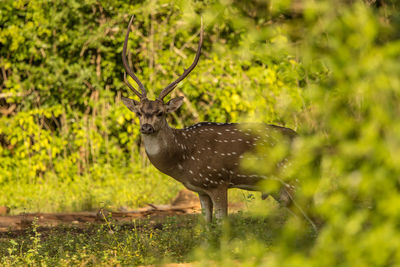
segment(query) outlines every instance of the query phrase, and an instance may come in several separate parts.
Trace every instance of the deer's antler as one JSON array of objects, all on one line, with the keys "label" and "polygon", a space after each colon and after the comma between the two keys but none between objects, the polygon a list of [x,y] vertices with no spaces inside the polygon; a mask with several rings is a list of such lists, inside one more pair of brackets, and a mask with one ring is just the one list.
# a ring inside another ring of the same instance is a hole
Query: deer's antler
[{"label": "deer's antler", "polygon": [[126,73],[124,73],[124,81],[126,84],[140,99],[145,98],[147,94],[145,89],[143,85],[130,68],[128,62],[127,63],[126,53],[129,36],[131,26],[134,16],[132,16],[129,23],[127,30],[123,47],[122,55],[122,59],[124,67],[126,71],[129,75],[138,85],[142,93],[139,93],[128,81],[126,77]]},{"label": "deer's antler", "polygon": [[177,79],[162,90],[158,97],[159,100],[163,100],[163,98],[169,94],[177,85],[177,84],[188,76],[190,72],[194,69],[198,62],[201,53],[201,49],[203,41],[203,21],[201,20],[200,40],[199,41],[197,52],[193,62],[188,69],[185,69],[182,75]]}]

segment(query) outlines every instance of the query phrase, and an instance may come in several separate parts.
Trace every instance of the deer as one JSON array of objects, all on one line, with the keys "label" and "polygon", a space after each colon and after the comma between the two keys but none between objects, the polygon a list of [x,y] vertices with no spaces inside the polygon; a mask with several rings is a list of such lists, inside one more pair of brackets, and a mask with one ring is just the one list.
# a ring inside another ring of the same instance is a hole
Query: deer
[{"label": "deer", "polygon": [[[144,86],[131,69],[127,59],[127,46],[132,22],[134,17],[132,16],[129,22],[123,46],[122,61],[125,69],[124,82],[135,95],[139,97],[139,101],[121,96],[123,103],[128,109],[136,114],[140,123],[140,131],[147,156],[151,163],[161,172],[173,178],[181,183],[188,189],[197,193],[199,197],[201,206],[206,222],[212,222],[214,209],[215,217],[218,221],[227,216],[228,210],[227,190],[231,188],[238,188],[253,191],[261,191],[259,183],[269,177],[262,175],[251,173],[241,169],[240,163],[246,153],[253,151],[257,144],[262,144],[270,141],[272,136],[278,134],[292,140],[298,134],[292,129],[274,125],[259,124],[256,134],[248,124],[203,122],[181,129],[177,129],[170,127],[166,119],[167,115],[179,109],[183,103],[183,97],[179,96],[171,99],[167,102],[163,99],[175,89],[177,85],[189,75],[196,66],[200,57],[203,40],[203,25],[202,20],[198,46],[196,54],[192,63],[178,78],[163,89],[155,100],[149,100]],[[287,206],[291,203],[292,198],[293,185],[282,182],[282,187],[276,199]],[[140,89],[140,93],[128,80],[126,73],[135,81]],[[268,194],[263,194],[264,199]]]}]

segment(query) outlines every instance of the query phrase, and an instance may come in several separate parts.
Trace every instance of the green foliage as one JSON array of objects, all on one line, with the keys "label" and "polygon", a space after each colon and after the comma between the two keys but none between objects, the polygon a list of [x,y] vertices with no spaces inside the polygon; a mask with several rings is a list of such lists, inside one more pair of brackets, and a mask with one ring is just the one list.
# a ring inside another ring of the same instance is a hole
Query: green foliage
[{"label": "green foliage", "polygon": [[[310,87],[307,94],[308,101],[312,103],[311,120],[319,124],[314,128],[309,124],[305,124],[304,130],[309,136],[298,141],[295,147],[293,164],[287,175],[289,179],[295,177],[304,182],[304,186],[299,193],[299,202],[304,204],[312,200],[314,204],[311,212],[325,221],[316,243],[310,251],[312,257],[301,256],[296,258],[297,264],[316,265],[337,265],[345,262],[361,266],[399,265],[400,237],[398,200],[400,180],[396,154],[399,149],[398,129],[400,124],[398,107],[400,82],[400,44],[396,37],[400,28],[400,24],[392,23],[391,18],[398,10],[388,9],[390,13],[383,17],[380,11],[360,2],[332,9],[324,9],[324,5],[311,7],[305,20],[307,24],[307,34],[304,43],[305,64],[313,65],[312,58],[318,58],[331,71],[326,79]],[[295,259],[288,258],[285,252],[277,256],[288,259],[288,264]],[[293,234],[299,234],[300,229],[294,226]]]},{"label": "green foliage", "polygon": [[[235,257],[240,257],[243,264],[277,266],[379,266],[398,265],[400,261],[399,194],[400,187],[398,158],[399,146],[399,134],[400,44],[398,38],[400,24],[398,20],[399,10],[395,2],[370,4],[359,1],[352,3],[345,1],[305,1],[300,10],[292,9],[296,16],[288,20],[276,21],[269,28],[282,28],[287,43],[277,48],[286,50],[289,54],[298,51],[304,72],[309,73],[303,97],[305,108],[298,116],[301,120],[298,130],[300,135],[290,147],[286,143],[273,147],[260,147],[259,153],[269,152],[269,161],[250,159],[245,160],[247,167],[264,174],[273,174],[277,178],[297,185],[294,210],[299,216],[303,216],[298,207],[316,221],[319,227],[319,232],[313,235],[306,220],[292,217],[287,221],[273,249],[259,244],[256,239],[245,240],[243,248],[254,246],[265,253],[255,255],[244,249]],[[231,251],[239,246],[234,242],[230,242],[228,249],[217,252],[222,262],[231,261]],[[290,163],[284,169],[277,169],[275,165],[290,156]],[[268,192],[275,183],[268,181],[264,187]],[[310,244],[304,240],[313,240]]]},{"label": "green foliage", "polygon": [[[179,127],[203,120],[218,121],[264,121],[288,126],[298,131],[299,136],[290,147],[285,143],[271,147],[259,147],[259,153],[268,152],[271,156],[268,161],[246,160],[244,164],[260,173],[274,175],[276,179],[298,184],[295,199],[298,217],[291,216],[268,242],[261,238],[268,230],[247,234],[253,229],[235,225],[234,220],[205,239],[198,238],[199,233],[183,234],[205,242],[195,252],[195,258],[212,263],[281,266],[327,266],[348,265],[367,266],[400,265],[399,184],[400,119],[399,100],[400,76],[399,9],[396,1],[245,1],[223,0],[169,2],[147,0],[130,5],[122,1],[61,1],[57,4],[40,1],[4,1],[0,3],[1,99],[2,115],[0,119],[0,187],[8,190],[1,191],[0,204],[12,203],[18,208],[53,210],[74,209],[104,205],[140,205],[146,197],[152,199],[159,194],[167,195],[171,186],[160,176],[142,159],[137,121],[120,103],[121,93],[126,93],[121,81],[123,72],[120,57],[125,28],[130,14],[135,15],[129,58],[134,70],[154,97],[191,62],[194,53],[201,14],[205,20],[206,34],[202,57],[195,71],[172,94],[186,96],[186,103],[170,120],[172,125]],[[39,205],[38,196],[63,188],[67,191],[59,198],[47,198],[61,206],[55,208]],[[299,209],[316,221],[319,227],[318,233],[313,233]],[[150,181],[148,188],[138,190],[138,198],[126,197],[132,189],[143,185]],[[157,240],[166,246],[181,247],[180,239]],[[278,170],[275,165],[288,156],[291,163]],[[139,251],[139,255],[152,255],[147,242]],[[114,247],[103,256],[110,259],[113,252],[125,251],[123,247]],[[271,215],[261,208],[254,213],[258,216]],[[268,182],[264,185],[267,192],[277,185]],[[11,243],[9,250],[12,256],[17,245]],[[86,250],[77,249],[79,255],[86,255]],[[154,262],[138,260],[138,265]],[[263,222],[266,230],[270,222]]]},{"label": "green foliage", "polygon": [[[284,123],[296,128],[298,122],[291,111],[300,110],[303,104],[299,85],[304,85],[305,76],[302,66],[296,58],[288,53],[261,57],[259,51],[268,50],[272,41],[285,39],[277,30],[272,36],[257,37],[254,31],[247,32],[247,24],[235,25],[235,21],[222,15],[222,1],[199,2],[141,1],[131,4],[124,1],[15,1],[7,0],[0,3],[0,53],[1,81],[0,104],[2,113],[0,119],[0,205],[11,205],[19,210],[71,210],[83,208],[90,198],[92,208],[101,206],[99,201],[114,202],[116,197],[110,197],[109,191],[132,190],[132,194],[159,201],[157,193],[167,191],[170,181],[161,183],[162,190],[136,191],[136,187],[142,187],[141,181],[161,176],[154,169],[150,169],[140,144],[138,121],[121,103],[120,96],[130,90],[123,85],[123,69],[120,55],[128,20],[131,14],[135,15],[129,46],[129,59],[135,72],[153,97],[191,63],[196,46],[200,19],[199,14],[204,14],[206,32],[202,56],[197,68],[171,95],[185,95],[185,105],[170,119],[172,126],[181,127],[203,121],[236,122],[245,120]],[[144,203],[145,201],[134,200],[126,194],[115,193],[124,205]],[[65,190],[53,203],[37,197],[59,194],[61,187]],[[251,55],[242,48],[257,47]],[[91,185],[105,189],[91,192]],[[287,99],[286,105],[280,105],[279,99]],[[81,196],[72,201],[67,196]],[[172,192],[176,192],[178,185],[174,185]],[[9,191],[13,186],[19,189]],[[120,185],[111,189],[114,184]]]}]

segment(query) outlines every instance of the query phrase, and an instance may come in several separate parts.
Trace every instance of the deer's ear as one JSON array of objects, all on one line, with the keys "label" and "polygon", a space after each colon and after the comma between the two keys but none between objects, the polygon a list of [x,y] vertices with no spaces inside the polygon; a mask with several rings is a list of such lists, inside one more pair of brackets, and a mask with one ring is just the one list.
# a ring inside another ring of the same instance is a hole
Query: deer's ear
[{"label": "deer's ear", "polygon": [[122,101],[125,105],[127,107],[133,112],[135,112],[137,107],[139,104],[139,102],[135,100],[121,96]]},{"label": "deer's ear", "polygon": [[166,107],[166,112],[169,113],[176,111],[182,104],[183,102],[183,97],[176,97],[167,102]]}]

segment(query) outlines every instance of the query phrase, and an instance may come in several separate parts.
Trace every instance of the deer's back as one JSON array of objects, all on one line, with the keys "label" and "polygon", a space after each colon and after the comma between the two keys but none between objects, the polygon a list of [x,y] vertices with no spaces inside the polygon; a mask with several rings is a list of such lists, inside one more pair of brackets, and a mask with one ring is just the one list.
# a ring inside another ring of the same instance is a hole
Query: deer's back
[{"label": "deer's back", "polygon": [[240,168],[240,162],[246,152],[250,152],[255,149],[256,144],[265,145],[274,145],[276,135],[283,135],[293,139],[296,134],[292,129],[272,125],[260,124],[232,124],[210,123],[207,122],[194,125],[184,129],[176,129],[175,133],[178,150],[176,159],[177,163],[174,172],[171,176],[184,183],[189,183],[197,187],[214,187],[220,184],[226,184],[230,187],[236,187],[239,185],[253,186],[266,177],[255,174],[247,173]]}]

